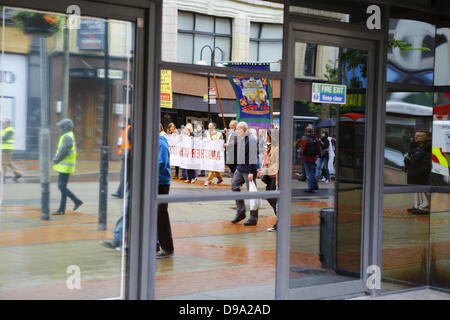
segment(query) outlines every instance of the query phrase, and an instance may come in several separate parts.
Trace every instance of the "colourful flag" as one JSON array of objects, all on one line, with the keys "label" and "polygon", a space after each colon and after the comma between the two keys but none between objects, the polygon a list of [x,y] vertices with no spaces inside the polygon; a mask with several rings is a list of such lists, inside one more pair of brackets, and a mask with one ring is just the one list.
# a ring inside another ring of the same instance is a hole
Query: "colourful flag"
[{"label": "colourful flag", "polygon": [[[265,78],[246,76],[231,76],[229,79],[234,89],[236,97],[237,109],[236,113],[237,121],[244,121],[248,123],[249,127],[262,128],[271,128],[272,120],[272,92],[269,79]],[[228,67],[261,70],[269,70],[269,64],[258,64],[254,63],[250,64],[241,63],[239,64],[227,64]]]}]

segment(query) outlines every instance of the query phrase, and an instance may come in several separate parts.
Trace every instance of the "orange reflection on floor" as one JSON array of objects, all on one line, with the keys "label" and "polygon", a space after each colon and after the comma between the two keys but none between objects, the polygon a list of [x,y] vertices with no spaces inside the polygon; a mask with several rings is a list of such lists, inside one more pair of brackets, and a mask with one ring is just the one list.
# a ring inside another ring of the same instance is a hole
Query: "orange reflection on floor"
[{"label": "orange reflection on floor", "polygon": [[249,285],[253,286],[268,285],[273,285],[275,280],[275,269],[262,266],[248,266],[216,269],[212,270],[190,272],[189,270],[181,273],[158,275],[156,278],[156,298],[163,298],[200,292],[245,287]]}]

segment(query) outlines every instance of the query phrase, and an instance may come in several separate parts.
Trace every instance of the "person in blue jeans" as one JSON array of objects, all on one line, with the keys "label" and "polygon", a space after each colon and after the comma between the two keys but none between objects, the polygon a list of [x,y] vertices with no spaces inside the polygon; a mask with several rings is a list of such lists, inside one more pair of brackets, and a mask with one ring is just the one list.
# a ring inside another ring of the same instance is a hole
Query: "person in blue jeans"
[{"label": "person in blue jeans", "polygon": [[318,190],[318,186],[315,174],[315,165],[317,158],[318,153],[313,146],[313,143],[318,143],[317,139],[314,135],[314,131],[312,127],[307,127],[305,130],[305,134],[302,138],[301,145],[301,150],[303,161],[303,165],[305,170],[307,181],[308,188],[304,191],[308,193],[313,193]]},{"label": "person in blue jeans", "polygon": [[330,143],[328,139],[328,133],[326,132],[322,132],[321,137],[319,141],[320,145],[320,154],[317,159],[316,164],[316,180],[319,181],[322,175],[322,170],[324,173],[323,178],[325,179],[324,182],[328,183],[329,179],[328,168],[328,159],[329,161],[328,149],[330,145]]}]

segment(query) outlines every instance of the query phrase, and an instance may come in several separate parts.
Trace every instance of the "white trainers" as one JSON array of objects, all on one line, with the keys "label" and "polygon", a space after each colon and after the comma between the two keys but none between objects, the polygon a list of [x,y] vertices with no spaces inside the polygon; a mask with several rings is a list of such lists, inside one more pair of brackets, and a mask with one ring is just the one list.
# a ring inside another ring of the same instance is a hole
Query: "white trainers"
[{"label": "white trainers", "polygon": [[204,184],[204,186],[209,186],[210,184],[210,182],[206,181]]}]

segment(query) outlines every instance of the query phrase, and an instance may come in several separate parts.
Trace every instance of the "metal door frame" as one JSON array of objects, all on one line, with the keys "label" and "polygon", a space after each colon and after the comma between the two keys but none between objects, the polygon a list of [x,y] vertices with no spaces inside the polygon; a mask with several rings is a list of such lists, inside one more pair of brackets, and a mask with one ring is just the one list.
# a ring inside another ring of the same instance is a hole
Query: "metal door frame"
[{"label": "metal door frame", "polygon": [[[148,139],[148,131],[146,123],[151,123],[153,118],[148,106],[153,106],[158,97],[155,83],[159,83],[159,76],[156,71],[159,59],[161,34],[159,25],[160,19],[157,13],[161,11],[161,0],[130,0],[125,4],[119,0],[100,1],[96,0],[62,0],[58,1],[46,0],[37,1],[33,0],[0,0],[0,4],[9,7],[60,13],[65,14],[67,9],[70,5],[78,5],[81,9],[81,16],[87,16],[127,21],[135,23],[134,36],[135,52],[134,59],[133,79],[135,86],[133,101],[135,101],[133,111],[134,131],[133,174],[131,182],[134,190],[146,190],[152,199],[156,198],[157,190],[148,191],[150,174],[148,169],[149,149],[157,150],[159,144],[152,143],[152,139]],[[143,259],[150,250],[149,238],[150,222],[148,211],[143,211],[143,208],[148,208],[149,198],[138,192],[134,192],[131,197],[131,206],[129,220],[126,226],[129,232],[129,253],[126,258],[125,283],[123,296],[116,298],[129,299],[146,299],[150,280],[148,262]],[[107,234],[111,234],[112,230],[108,229]]]},{"label": "metal door frame", "polygon": [[[317,44],[368,50],[368,87],[366,93],[366,102],[373,107],[368,109],[366,116],[366,126],[363,192],[363,211],[361,245],[361,279],[352,281],[323,285],[299,288],[289,288],[290,225],[290,214],[280,214],[278,218],[277,249],[276,299],[321,299],[341,297],[366,293],[376,295],[380,292],[376,289],[370,290],[365,286],[368,276],[364,271],[371,265],[381,266],[381,228],[383,192],[384,134],[385,100],[385,64],[387,36],[382,30],[367,30],[360,26],[329,21],[325,21],[310,17],[290,15],[287,5],[285,9],[284,52],[284,61],[283,68],[286,72],[283,89],[283,109],[280,126],[284,128],[281,134],[281,145],[290,145],[292,141],[293,112],[295,83],[295,41],[311,42]],[[281,191],[280,212],[290,212],[292,185],[288,182]],[[292,161],[290,151],[286,150],[285,159],[281,160],[280,174],[284,181],[289,181],[292,170]]]}]

